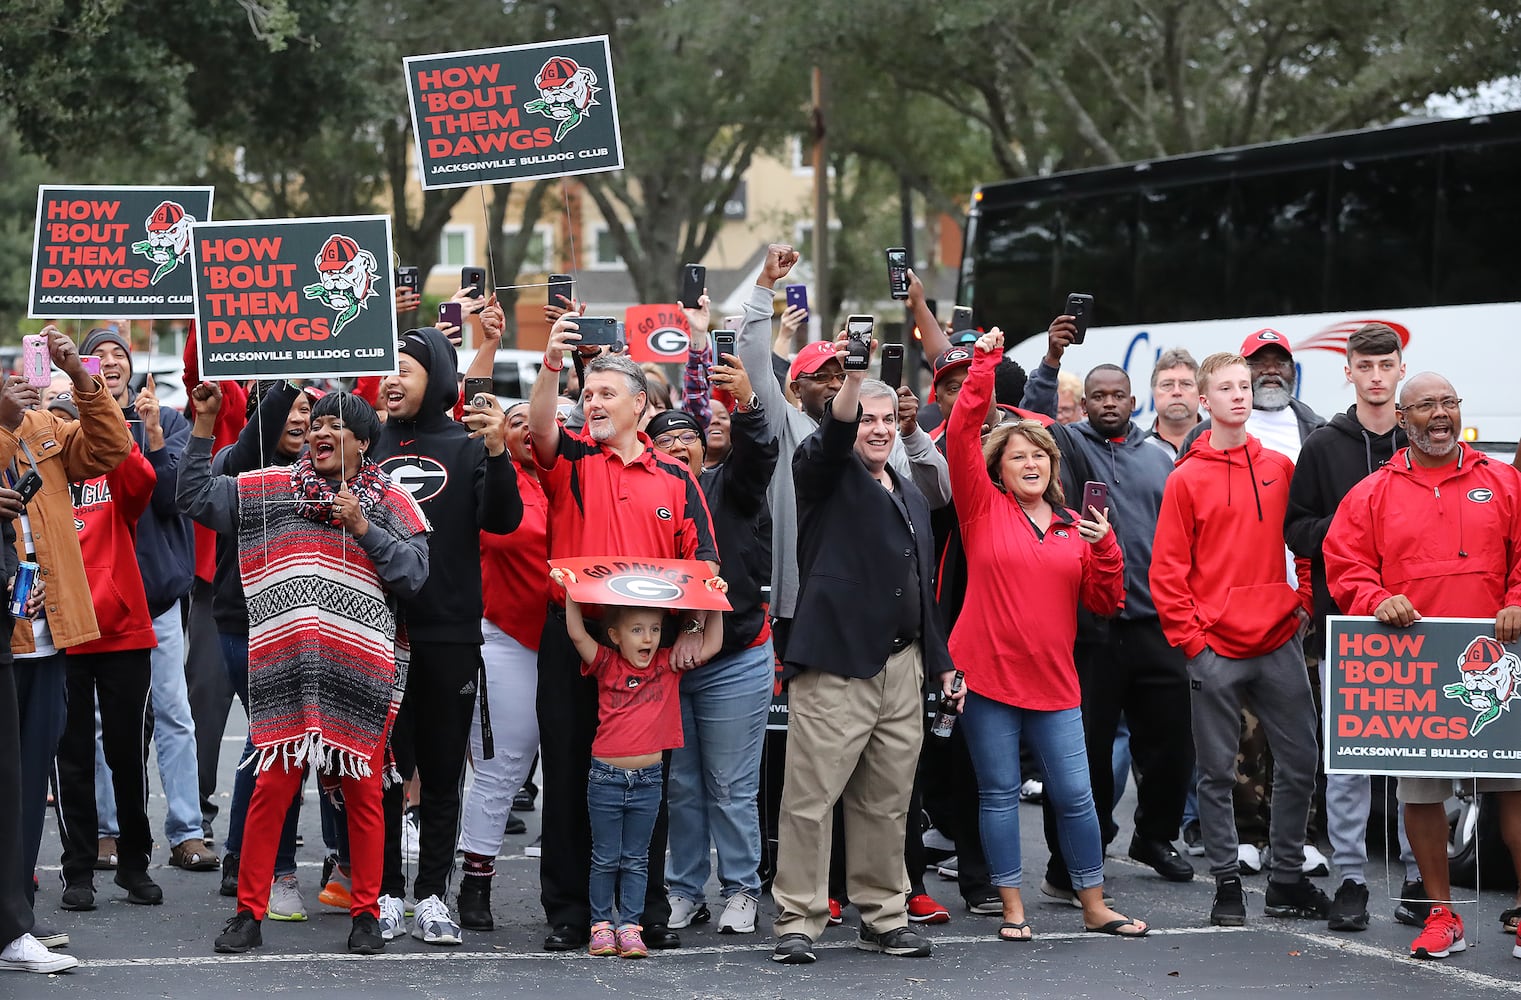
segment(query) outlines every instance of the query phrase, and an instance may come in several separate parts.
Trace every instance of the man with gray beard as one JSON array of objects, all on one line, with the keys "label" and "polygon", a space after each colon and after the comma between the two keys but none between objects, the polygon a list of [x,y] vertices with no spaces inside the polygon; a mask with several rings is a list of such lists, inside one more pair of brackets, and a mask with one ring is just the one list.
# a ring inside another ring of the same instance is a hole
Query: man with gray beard
[{"label": "man with gray beard", "polygon": [[[1309,434],[1327,422],[1307,405],[1295,398],[1296,370],[1288,338],[1277,331],[1265,328],[1247,336],[1239,352],[1247,361],[1252,380],[1253,409],[1246,426],[1248,433],[1260,440],[1265,447],[1280,452],[1297,464],[1300,447]],[[1207,417],[1185,439],[1179,453],[1186,452],[1198,436],[1212,424]]]}]

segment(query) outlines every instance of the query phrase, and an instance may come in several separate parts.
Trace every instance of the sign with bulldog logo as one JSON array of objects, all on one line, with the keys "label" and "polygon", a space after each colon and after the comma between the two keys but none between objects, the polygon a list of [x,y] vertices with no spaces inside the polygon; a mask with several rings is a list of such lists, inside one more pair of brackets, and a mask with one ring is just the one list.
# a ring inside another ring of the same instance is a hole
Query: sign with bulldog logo
[{"label": "sign with bulldog logo", "polygon": [[690,340],[689,324],[684,311],[678,304],[664,305],[640,305],[628,307],[625,314],[625,326],[628,354],[635,362],[684,363],[687,359]]},{"label": "sign with bulldog logo", "polygon": [[1521,643],[1503,644],[1496,639],[1494,619],[1425,618],[1405,630],[1384,625],[1373,618],[1328,617],[1325,700],[1326,772],[1420,776],[1521,776]]},{"label": "sign with bulldog logo", "polygon": [[580,604],[634,606],[681,609],[731,611],[732,607],[724,593],[713,587],[714,577],[706,562],[700,561],[649,559],[612,556],[584,556],[557,560],[553,568],[567,571],[567,589],[570,597]]},{"label": "sign with bulldog logo", "polygon": [[38,190],[28,315],[37,318],[189,318],[195,315],[189,259],[192,226],[209,219],[213,194],[211,187],[42,186]]},{"label": "sign with bulldog logo", "polygon": [[423,189],[447,188],[621,170],[623,158],[608,40],[606,35],[469,51],[409,57],[403,61]]},{"label": "sign with bulldog logo", "polygon": [[390,374],[396,370],[396,318],[388,262],[393,258],[389,216],[355,216],[309,219],[223,222],[194,225],[191,243],[198,344],[202,375],[208,379],[345,377]]}]

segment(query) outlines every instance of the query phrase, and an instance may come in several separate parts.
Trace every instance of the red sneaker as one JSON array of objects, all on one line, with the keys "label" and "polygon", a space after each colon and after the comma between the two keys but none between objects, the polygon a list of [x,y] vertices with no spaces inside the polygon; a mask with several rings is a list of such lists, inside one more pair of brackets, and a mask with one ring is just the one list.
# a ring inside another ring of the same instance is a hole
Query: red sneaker
[{"label": "red sneaker", "polygon": [[842,907],[840,902],[833,898],[829,898],[829,914],[827,922],[827,926],[839,926],[843,924],[843,920]]},{"label": "red sneaker", "polygon": [[907,906],[908,919],[915,923],[938,924],[949,922],[950,916],[949,910],[927,894],[922,893],[909,898]]},{"label": "red sneaker", "polygon": [[1440,959],[1466,950],[1463,925],[1460,916],[1443,906],[1433,905],[1422,932],[1411,945],[1411,956],[1420,959]]}]

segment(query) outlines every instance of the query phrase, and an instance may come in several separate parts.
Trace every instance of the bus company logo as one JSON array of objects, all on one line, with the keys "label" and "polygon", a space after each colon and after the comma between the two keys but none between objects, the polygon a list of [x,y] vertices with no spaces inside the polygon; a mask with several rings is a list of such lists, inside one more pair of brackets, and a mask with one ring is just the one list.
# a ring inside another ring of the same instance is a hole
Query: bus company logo
[{"label": "bus company logo", "polygon": [[1493,493],[1490,489],[1484,488],[1477,488],[1467,492],[1467,498],[1471,501],[1477,503],[1488,503],[1493,497]]},{"label": "bus company logo", "polygon": [[320,280],[303,288],[305,298],[318,300],[338,314],[330,335],[337,336],[367,305],[367,300],[378,294],[375,286],[379,280],[375,255],[359,246],[355,240],[345,235],[333,234],[326,239],[314,261]]},{"label": "bus company logo", "polygon": [[411,494],[414,500],[420,503],[436,498],[446,487],[449,479],[447,471],[441,463],[427,456],[402,455],[392,457],[380,463],[382,469],[391,479],[395,485]]},{"label": "bus company logo", "polygon": [[666,355],[672,355],[683,354],[688,351],[690,342],[687,332],[676,327],[668,326],[663,326],[650,333],[648,337],[648,347],[654,352]]},{"label": "bus company logo", "polygon": [[1323,328],[1314,334],[1297,342],[1297,350],[1321,350],[1345,356],[1348,337],[1357,330],[1369,324],[1380,324],[1392,330],[1399,339],[1402,351],[1408,348],[1411,338],[1408,328],[1401,324],[1381,319],[1358,319],[1339,322]]},{"label": "bus company logo", "polygon": [[145,222],[146,239],[131,244],[132,251],[147,258],[156,268],[150,280],[150,285],[155,285],[189,258],[192,227],[197,220],[186,212],[182,205],[168,199],[159,204]]},{"label": "bus company logo", "polygon": [[683,588],[677,584],[659,577],[642,574],[624,573],[607,578],[605,582],[607,589],[617,596],[636,602],[670,602],[678,600],[684,593]]},{"label": "bus company logo", "polygon": [[1521,691],[1521,659],[1491,636],[1477,636],[1468,644],[1458,662],[1461,680],[1443,687],[1444,696],[1461,702],[1477,714],[1469,732],[1469,736],[1475,736],[1508,709]]},{"label": "bus company logo", "polygon": [[588,116],[591,108],[600,105],[595,96],[600,90],[595,72],[589,68],[580,66],[572,59],[562,56],[554,56],[543,65],[534,80],[541,97],[523,104],[524,112],[540,114],[559,123],[554,136],[554,141],[559,142]]}]

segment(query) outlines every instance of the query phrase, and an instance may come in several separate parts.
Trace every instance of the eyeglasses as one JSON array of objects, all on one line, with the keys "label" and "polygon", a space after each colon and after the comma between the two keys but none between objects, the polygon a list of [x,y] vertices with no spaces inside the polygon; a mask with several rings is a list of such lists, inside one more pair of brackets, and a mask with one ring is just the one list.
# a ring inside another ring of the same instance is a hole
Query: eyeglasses
[{"label": "eyeglasses", "polygon": [[689,447],[700,440],[699,434],[692,431],[686,431],[678,434],[664,434],[654,439],[654,444],[663,450],[668,449],[678,441]]},{"label": "eyeglasses", "polygon": [[1156,384],[1156,390],[1164,393],[1168,393],[1178,390],[1186,392],[1192,391],[1197,388],[1197,383],[1192,380],[1164,380]]},{"label": "eyeglasses", "polygon": [[1400,411],[1423,415],[1432,414],[1439,406],[1443,411],[1454,412],[1459,412],[1462,399],[1457,397],[1444,397],[1436,400],[1423,400],[1415,403],[1397,407]]},{"label": "eyeglasses", "polygon": [[827,385],[835,383],[844,384],[846,377],[844,371],[836,371],[832,372],[818,372],[799,375],[799,379],[819,385]]}]

